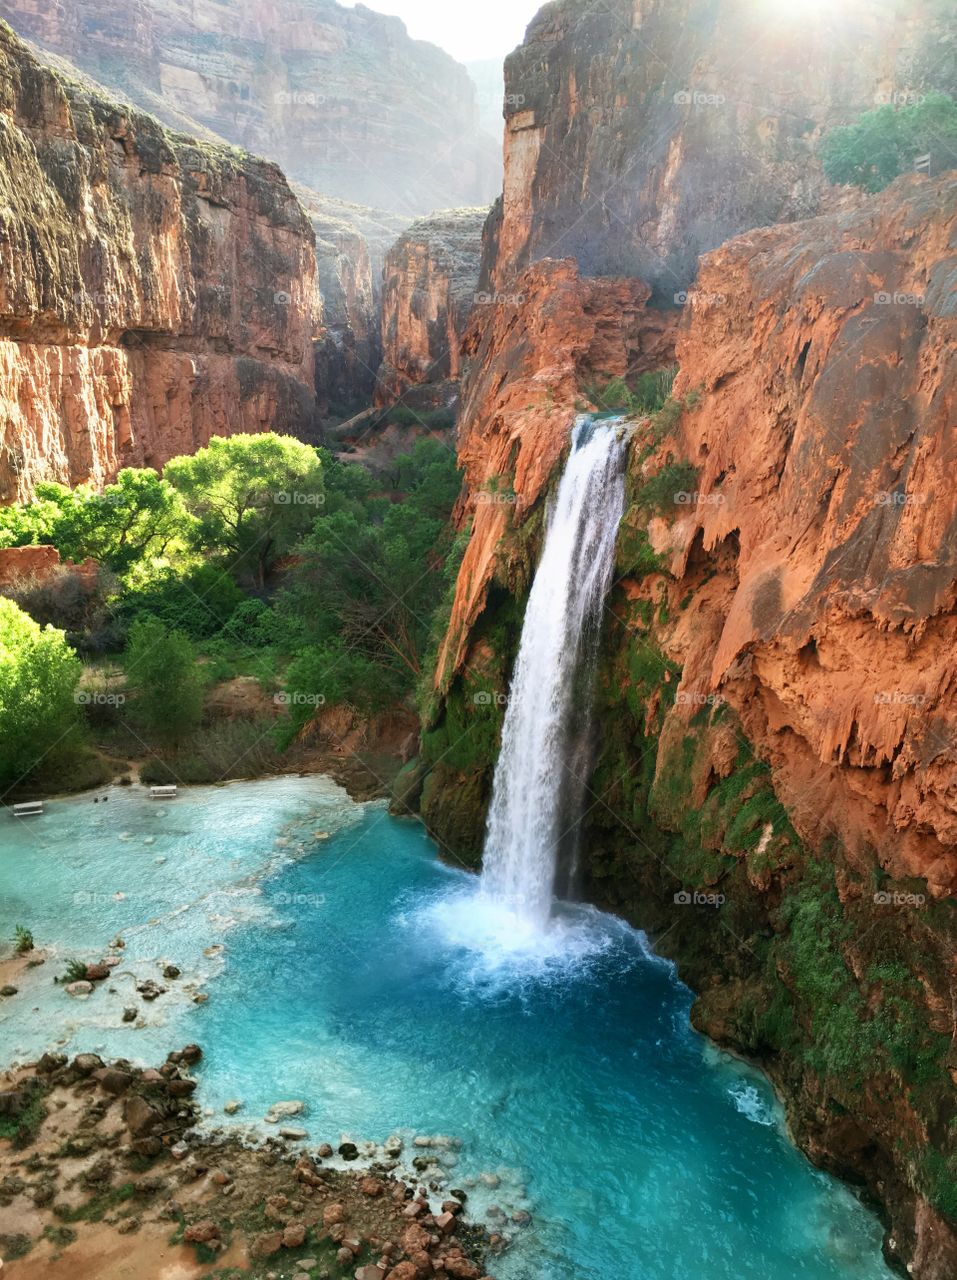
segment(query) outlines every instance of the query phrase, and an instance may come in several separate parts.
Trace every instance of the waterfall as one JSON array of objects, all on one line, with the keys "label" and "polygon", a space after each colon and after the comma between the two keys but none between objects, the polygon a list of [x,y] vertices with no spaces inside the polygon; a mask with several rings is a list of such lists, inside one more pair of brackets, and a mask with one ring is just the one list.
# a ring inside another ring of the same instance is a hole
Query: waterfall
[{"label": "waterfall", "polygon": [[502,746],[495,773],[483,861],[482,892],[536,928],[544,928],[549,918],[559,872],[576,843],[590,760],[590,707],[603,604],[611,583],[617,533],[624,506],[624,461],[628,443],[619,419],[599,421],[584,415],[575,422],[571,451],[548,519],[543,553],[531,588],[503,729]]}]

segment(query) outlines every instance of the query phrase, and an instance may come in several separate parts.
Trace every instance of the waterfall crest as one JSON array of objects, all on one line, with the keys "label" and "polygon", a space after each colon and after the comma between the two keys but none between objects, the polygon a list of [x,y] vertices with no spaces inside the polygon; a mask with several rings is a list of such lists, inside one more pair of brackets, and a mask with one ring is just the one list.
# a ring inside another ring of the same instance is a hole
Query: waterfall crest
[{"label": "waterfall crest", "polygon": [[543,928],[549,920],[560,860],[575,844],[586,783],[585,744],[589,737],[591,695],[603,604],[611,583],[617,533],[624,506],[624,461],[628,442],[619,420],[599,421],[584,415],[575,422],[571,451],[548,519],[543,551],[528,601],[503,730],[502,746],[495,773],[483,861],[482,892],[533,926]]}]

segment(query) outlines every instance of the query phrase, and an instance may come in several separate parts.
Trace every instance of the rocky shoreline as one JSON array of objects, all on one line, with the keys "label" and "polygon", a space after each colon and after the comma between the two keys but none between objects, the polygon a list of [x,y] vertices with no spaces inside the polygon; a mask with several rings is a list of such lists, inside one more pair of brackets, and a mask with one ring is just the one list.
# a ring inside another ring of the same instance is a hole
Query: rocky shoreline
[{"label": "rocky shoreline", "polygon": [[[269,1116],[277,1131],[254,1145],[228,1132],[207,1128],[195,1096],[199,1084],[192,1070],[203,1056],[198,1045],[187,1045],[156,1069],[141,1069],[122,1059],[107,1064],[97,1054],[49,1055],[0,1077],[0,1255],[5,1275],[109,1279],[123,1275],[157,1274],[168,1265],[181,1277],[232,1274],[232,1268],[265,1280],[490,1280],[485,1261],[508,1245],[508,1239],[467,1221],[465,1191],[442,1192],[403,1175],[402,1138],[392,1138],[382,1147],[342,1142],[337,1151],[327,1143],[308,1151],[301,1146],[305,1132],[289,1122],[302,1110],[302,1103],[277,1103]],[[430,1163],[425,1147],[451,1139],[416,1139],[413,1169]]]}]

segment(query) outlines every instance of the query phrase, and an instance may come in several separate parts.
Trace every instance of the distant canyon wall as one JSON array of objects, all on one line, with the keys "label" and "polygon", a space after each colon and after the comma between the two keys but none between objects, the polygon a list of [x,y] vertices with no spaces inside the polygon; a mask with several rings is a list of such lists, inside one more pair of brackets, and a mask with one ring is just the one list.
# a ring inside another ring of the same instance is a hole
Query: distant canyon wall
[{"label": "distant canyon wall", "polygon": [[103,485],[124,465],[161,465],[172,456],[199,448],[214,434],[278,430],[309,437],[315,427],[314,342],[319,316],[313,231],[276,165],[214,145],[198,145],[169,133],[153,119],[77,86],[40,64],[11,31],[0,23],[0,500],[26,497],[39,479]]},{"label": "distant canyon wall", "polygon": [[276,161],[286,173],[321,194],[415,217],[433,209],[492,200],[501,179],[500,145],[479,128],[474,86],[464,67],[435,45],[410,39],[401,20],[374,12],[364,5],[348,8],[329,0],[246,0],[239,6],[208,0],[134,0],[122,7],[98,0],[0,0],[0,14],[24,37],[70,62],[177,130],[209,133]]}]

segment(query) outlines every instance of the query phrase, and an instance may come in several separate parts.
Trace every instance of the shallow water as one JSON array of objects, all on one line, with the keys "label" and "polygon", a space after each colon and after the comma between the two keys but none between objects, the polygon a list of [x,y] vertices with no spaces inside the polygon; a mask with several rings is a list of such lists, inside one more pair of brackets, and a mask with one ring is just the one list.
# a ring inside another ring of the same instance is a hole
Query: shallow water
[{"label": "shallow water", "polygon": [[[228,1098],[241,1099],[247,1125],[278,1099],[304,1098],[311,1142],[441,1133],[462,1140],[461,1149],[437,1151],[448,1186],[468,1188],[471,1209],[530,1210],[533,1226],[514,1230],[517,1244],[492,1270],[504,1280],[752,1280],[887,1280],[877,1222],[844,1187],[811,1168],[784,1137],[779,1109],[763,1078],[718,1053],[688,1027],[689,994],[635,932],[592,909],[566,908],[546,941],[522,931],[480,896],[475,879],[441,865],[419,824],[391,819],[379,806],[352,806],[338,788],[321,779],[288,780],[188,791],[168,804],[114,789],[106,807],[84,800],[57,802],[32,825],[0,816],[0,885],[4,937],[20,922],[61,951],[0,1008],[2,1057],[24,1056],[57,1042],[150,1061],[191,1038],[204,1045],[201,1102],[219,1112]],[[119,930],[127,942],[122,969],[87,1002],[74,1002],[50,981],[66,955],[96,956]],[[138,1028],[118,1023],[123,1004],[133,1003],[134,974],[158,977],[160,960],[179,963],[185,976],[152,1006],[141,1006],[151,1023]],[[191,984],[209,991],[209,1004],[193,1005]]]}]

